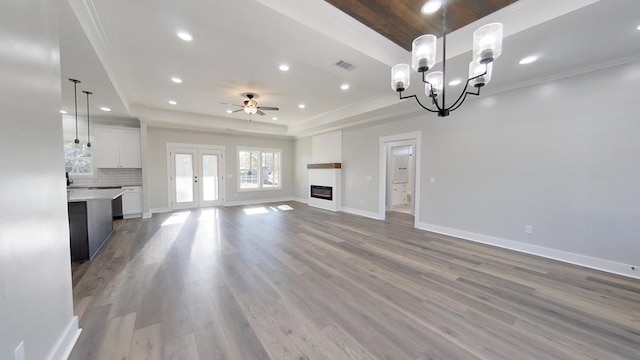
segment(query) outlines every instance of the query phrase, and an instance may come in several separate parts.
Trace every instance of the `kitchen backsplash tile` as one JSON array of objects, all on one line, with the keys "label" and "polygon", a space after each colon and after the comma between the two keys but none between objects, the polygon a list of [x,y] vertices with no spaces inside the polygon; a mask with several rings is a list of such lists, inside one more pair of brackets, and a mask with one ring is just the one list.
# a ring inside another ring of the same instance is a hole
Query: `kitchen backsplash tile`
[{"label": "kitchen backsplash tile", "polygon": [[127,186],[142,185],[142,173],[141,169],[105,168],[99,168],[97,177],[91,178],[85,178],[70,176],[73,183],[71,186],[77,187],[119,186]]}]

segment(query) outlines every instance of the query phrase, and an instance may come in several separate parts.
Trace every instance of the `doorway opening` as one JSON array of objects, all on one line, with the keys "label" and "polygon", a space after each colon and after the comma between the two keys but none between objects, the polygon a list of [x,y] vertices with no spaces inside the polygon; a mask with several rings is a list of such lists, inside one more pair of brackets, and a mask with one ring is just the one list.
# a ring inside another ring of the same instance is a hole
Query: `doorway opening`
[{"label": "doorway opening", "polygon": [[414,226],[418,223],[420,211],[420,159],[421,131],[380,137],[380,162],[379,201],[378,218],[382,220],[386,219],[386,211],[398,212],[413,215]]},{"label": "doorway opening", "polygon": [[414,213],[413,201],[414,185],[414,170],[415,166],[414,161],[415,146],[409,141],[405,142],[396,142],[388,144],[387,159],[387,164],[386,211],[393,211],[413,215]]},{"label": "doorway opening", "polygon": [[170,206],[172,210],[215,206],[224,204],[224,163],[223,159],[224,153],[224,147],[218,146],[187,144],[167,144],[168,178]]}]

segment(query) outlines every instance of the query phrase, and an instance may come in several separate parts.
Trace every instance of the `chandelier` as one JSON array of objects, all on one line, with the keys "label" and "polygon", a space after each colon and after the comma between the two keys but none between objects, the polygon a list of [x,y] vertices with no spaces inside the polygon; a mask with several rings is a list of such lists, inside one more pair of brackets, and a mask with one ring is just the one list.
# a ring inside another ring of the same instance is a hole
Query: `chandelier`
[{"label": "chandelier", "polygon": [[446,117],[453,111],[459,108],[469,95],[480,95],[480,89],[491,80],[493,61],[501,55],[502,49],[503,27],[501,23],[493,23],[482,26],[475,31],[473,37],[473,43],[472,60],[469,65],[468,79],[463,90],[455,101],[447,107],[446,102],[446,42],[447,29],[446,24],[446,0],[442,0],[443,13],[442,22],[442,71],[427,72],[436,64],[436,49],[437,39],[435,35],[428,34],[420,36],[412,42],[412,68],[421,74],[422,81],[425,85],[425,93],[431,100],[431,106],[426,106],[422,104],[416,95],[403,96],[402,93],[409,87],[411,71],[409,64],[397,64],[391,68],[391,88],[398,92],[400,99],[414,98],[422,108],[430,112],[435,112],[441,117]]}]

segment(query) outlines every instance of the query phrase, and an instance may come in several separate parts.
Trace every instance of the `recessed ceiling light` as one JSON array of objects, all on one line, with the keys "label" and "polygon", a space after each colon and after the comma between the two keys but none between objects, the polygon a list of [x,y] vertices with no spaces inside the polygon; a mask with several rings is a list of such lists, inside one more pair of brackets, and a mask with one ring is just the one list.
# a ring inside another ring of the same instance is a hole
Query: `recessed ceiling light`
[{"label": "recessed ceiling light", "polygon": [[107,107],[100,107],[100,110],[107,112],[113,111],[110,109],[112,108]]},{"label": "recessed ceiling light", "polygon": [[172,81],[175,83],[182,83],[182,79],[178,77],[172,77],[171,80]]},{"label": "recessed ceiling light", "polygon": [[61,113],[59,114],[67,114],[67,111],[63,110],[58,111]]},{"label": "recessed ceiling light", "polygon": [[301,109],[304,109],[306,107],[305,104],[300,104],[297,106]]},{"label": "recessed ceiling light", "polygon": [[636,30],[640,31],[640,24],[636,29]]},{"label": "recessed ceiling light", "polygon": [[274,116],[273,118],[272,116],[272,120],[276,121],[277,119],[278,121],[278,118]]},{"label": "recessed ceiling light", "polygon": [[168,103],[172,105],[176,105],[177,103],[177,102],[173,100],[169,100]]},{"label": "recessed ceiling light", "polygon": [[461,80],[459,79],[455,79],[451,81],[447,84],[450,86],[456,86],[460,84],[461,84]]},{"label": "recessed ceiling light", "polygon": [[181,32],[183,31],[179,32],[178,31],[177,35],[179,38],[185,41],[192,41],[193,39],[192,35],[186,32]]},{"label": "recessed ceiling light", "polygon": [[226,113],[230,114],[234,112],[231,110],[226,110]]},{"label": "recessed ceiling light", "polygon": [[530,64],[538,60],[538,56],[533,55],[524,58],[519,61],[519,64],[523,65]]},{"label": "recessed ceiling light", "polygon": [[429,1],[428,1],[422,6],[421,11],[424,14],[432,14],[439,10],[440,9],[442,5],[442,1],[440,0],[431,0]]},{"label": "recessed ceiling light", "polygon": [[290,69],[288,65],[286,64],[281,64],[280,66],[279,64],[279,69],[284,72],[288,71]]},{"label": "recessed ceiling light", "polygon": [[348,86],[350,85],[346,83],[344,84],[343,84],[339,87],[343,90],[348,90],[350,86]]}]

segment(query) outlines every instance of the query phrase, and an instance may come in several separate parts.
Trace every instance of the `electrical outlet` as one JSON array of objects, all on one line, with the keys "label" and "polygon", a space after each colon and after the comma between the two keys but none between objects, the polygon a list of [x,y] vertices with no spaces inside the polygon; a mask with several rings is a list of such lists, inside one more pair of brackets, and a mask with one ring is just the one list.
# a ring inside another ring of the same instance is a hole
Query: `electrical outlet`
[{"label": "electrical outlet", "polygon": [[534,233],[533,232],[533,227],[530,225],[525,225],[525,233],[530,234]]},{"label": "electrical outlet", "polygon": [[26,359],[25,354],[24,340],[15,348],[14,353],[14,360],[24,360]]}]

